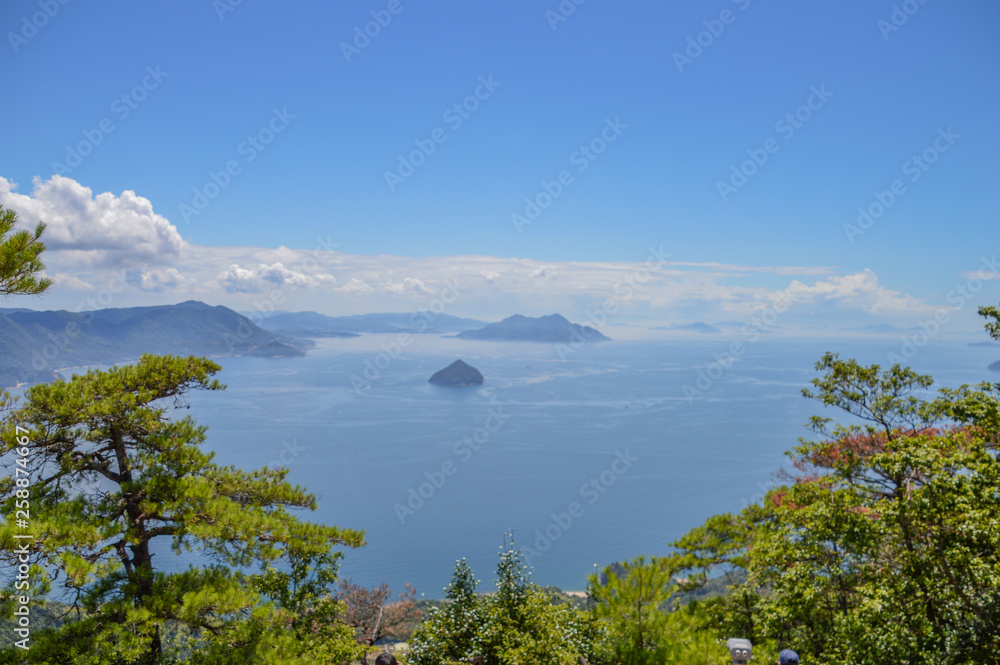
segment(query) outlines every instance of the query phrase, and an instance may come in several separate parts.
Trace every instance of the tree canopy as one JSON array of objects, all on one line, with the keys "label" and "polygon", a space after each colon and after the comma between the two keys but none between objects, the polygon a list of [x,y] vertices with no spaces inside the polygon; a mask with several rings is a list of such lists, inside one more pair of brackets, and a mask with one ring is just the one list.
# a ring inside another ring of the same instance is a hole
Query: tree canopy
[{"label": "tree canopy", "polygon": [[413,665],[450,665],[479,657],[484,665],[518,665],[522,663],[546,663],[552,665],[577,665],[581,656],[590,657],[595,634],[589,618],[585,614],[567,606],[553,604],[544,590],[530,581],[530,571],[524,563],[522,554],[510,536],[500,549],[495,594],[477,596],[475,591],[479,583],[464,559],[457,561],[452,581],[447,589],[448,603],[442,608],[432,611],[411,637],[411,649],[407,662]]},{"label": "tree canopy", "polygon": [[13,295],[40,295],[52,285],[52,279],[38,276],[46,267],[39,257],[46,246],[41,241],[41,237],[46,227],[44,223],[38,222],[33,233],[26,230],[11,232],[18,223],[18,217],[15,211],[0,206],[0,296]]},{"label": "tree canopy", "polygon": [[[28,662],[92,664],[117,663],[206,662],[305,663],[320,654],[351,658],[359,652],[350,628],[333,623],[341,607],[328,597],[339,555],[335,547],[362,545],[362,532],[300,521],[289,510],[316,508],[314,496],[284,481],[285,469],[247,471],[213,462],[214,454],[201,448],[207,432],[191,418],[168,419],[168,409],[184,406],[191,390],[220,390],[225,387],[212,377],[221,367],[201,357],[144,356],[136,363],[32,387],[4,429],[1,453],[13,460],[0,484],[0,502],[5,516],[14,515],[18,500],[30,500],[30,518],[20,525],[12,519],[0,524],[1,555],[17,568],[18,548],[25,542],[32,570],[30,595],[39,600],[52,589],[71,604],[77,620],[35,635]],[[205,564],[170,573],[153,564],[153,544],[159,540],[170,542],[173,553],[192,552]],[[15,591],[12,580],[4,595],[7,613]],[[164,643],[166,634],[187,638]],[[22,657],[7,651],[0,661]]]},{"label": "tree canopy", "polygon": [[827,354],[815,366],[824,373],[804,395],[841,409],[855,418],[846,425],[831,426],[831,419],[814,417],[809,425],[821,438],[803,441],[788,454],[793,468],[785,473],[789,483],[771,490],[763,501],[734,516],[718,516],[675,543],[679,562],[703,572],[725,566],[742,570],[747,578],[716,604],[710,625],[720,632],[793,648],[806,657],[837,662],[905,662],[914,665],[967,665],[1000,662],[1000,461],[996,458],[1000,409],[996,386],[986,383],[927,394],[932,378],[897,365],[886,369]]}]

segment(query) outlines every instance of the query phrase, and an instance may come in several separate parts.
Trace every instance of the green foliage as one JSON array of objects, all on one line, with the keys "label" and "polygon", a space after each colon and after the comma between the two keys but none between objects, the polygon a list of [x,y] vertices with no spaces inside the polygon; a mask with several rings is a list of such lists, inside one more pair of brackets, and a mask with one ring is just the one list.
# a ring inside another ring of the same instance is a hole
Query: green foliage
[{"label": "green foliage", "polygon": [[802,390],[804,397],[818,400],[827,406],[835,406],[866,422],[865,428],[851,427],[839,427],[832,431],[827,428],[830,418],[813,417],[810,422],[813,429],[827,436],[836,436],[863,431],[871,435],[879,433],[891,436],[893,432],[919,430],[942,415],[939,410],[915,394],[932,386],[933,378],[895,364],[886,372],[877,365],[863,367],[854,360],[840,360],[838,354],[826,353],[814,368],[827,374],[811,381],[818,391]]},{"label": "green foliage", "polygon": [[[31,388],[4,428],[0,453],[27,452],[25,470],[30,476],[32,596],[38,598],[56,586],[78,611],[78,620],[32,635],[36,640],[28,654],[29,662],[69,662],[81,664],[176,662],[190,655],[193,662],[229,663],[312,662],[312,653],[349,657],[357,649],[349,630],[335,624],[338,607],[322,597],[335,575],[336,545],[360,546],[362,533],[299,521],[288,509],[315,508],[314,496],[284,481],[286,470],[246,471],[213,463],[213,454],[201,449],[206,430],[189,418],[168,420],[167,406],[184,407],[186,393],[193,389],[218,390],[224,387],[211,377],[221,368],[207,359],[147,356],[134,365],[114,368]],[[194,551],[213,563],[170,575],[154,567],[150,545],[156,539],[170,539],[174,552]],[[25,531],[12,522],[0,524],[0,555],[10,567],[17,561],[15,535]],[[5,516],[15,514],[15,462],[9,472],[0,483],[0,509]],[[189,637],[187,646],[166,647],[163,636],[178,629]],[[0,662],[11,662],[20,655],[0,651]]]},{"label": "green foliage", "polygon": [[51,286],[53,280],[37,276],[46,268],[38,256],[46,249],[40,239],[45,229],[45,224],[38,222],[33,233],[25,230],[16,231],[8,236],[19,220],[15,211],[0,206],[0,296],[13,295],[40,295]]},{"label": "green foliage", "polygon": [[411,637],[408,663],[415,665],[430,665],[467,660],[480,653],[479,630],[485,622],[485,607],[475,592],[479,584],[464,558],[456,562],[452,579],[446,590],[447,604],[431,610]]},{"label": "green foliage", "polygon": [[816,366],[825,373],[805,395],[840,408],[865,422],[864,426],[828,427],[830,419],[814,418],[811,425],[826,438],[803,442],[788,454],[798,474],[790,485],[772,490],[761,504],[747,508],[740,516],[718,516],[678,541],[680,563],[705,571],[725,565],[745,569],[748,581],[706,608],[707,625],[718,635],[743,635],[757,644],[792,646],[805,658],[860,663],[898,662],[913,665],[965,665],[1000,662],[1000,466],[996,451],[1000,406],[993,385],[942,390],[936,399],[924,399],[932,379],[896,365],[886,370],[874,365],[866,368],[828,353]]},{"label": "green foliage", "polygon": [[641,557],[619,565],[618,570],[606,568],[601,576],[591,575],[589,579],[589,593],[594,603],[594,614],[604,625],[609,635],[600,646],[601,656],[605,661],[629,665],[649,665],[666,662],[676,638],[668,629],[668,614],[662,608],[678,586],[673,578],[676,571],[667,560]]},{"label": "green foliage", "polygon": [[994,306],[983,306],[978,309],[978,314],[988,319],[993,319],[984,325],[989,335],[995,340],[1000,341],[1000,307]]},{"label": "green foliage", "polygon": [[447,592],[449,603],[430,614],[412,635],[407,662],[413,665],[440,665],[463,661],[479,655],[485,665],[518,665],[522,663],[545,663],[553,665],[577,665],[581,656],[589,656],[595,632],[593,624],[588,615],[565,604],[554,605],[544,590],[531,582],[520,552],[510,539],[501,549],[497,572],[497,592],[486,596],[474,594],[478,584],[464,559],[458,562]]}]

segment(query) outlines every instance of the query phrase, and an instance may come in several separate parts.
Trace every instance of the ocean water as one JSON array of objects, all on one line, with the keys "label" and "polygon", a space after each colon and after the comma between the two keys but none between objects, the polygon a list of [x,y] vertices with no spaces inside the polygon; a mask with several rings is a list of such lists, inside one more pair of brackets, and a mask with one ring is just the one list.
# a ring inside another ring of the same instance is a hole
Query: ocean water
[{"label": "ocean water", "polygon": [[[352,340],[323,339],[307,357],[290,359],[222,358],[219,379],[228,385],[226,392],[193,392],[190,414],[209,428],[206,444],[221,463],[250,468],[283,465],[289,469],[288,479],[317,494],[319,509],[298,513],[303,519],[365,530],[367,545],[345,553],[340,575],[371,586],[386,580],[395,591],[410,581],[425,598],[441,597],[458,558],[467,558],[485,590],[492,587],[498,550],[508,530],[526,550],[537,582],[581,591],[594,567],[643,554],[667,554],[670,543],[714,513],[736,511],[761,497],[798,437],[810,434],[803,425],[812,414],[839,415],[800,395],[816,373],[813,366],[826,349],[869,363],[887,364],[887,353],[899,351],[900,339],[768,341],[747,344],[742,358],[724,369],[712,364],[730,345],[722,338],[682,342],[617,342],[584,346],[562,359],[554,345],[478,342],[420,335],[394,359],[382,350],[397,340],[394,335],[368,335]],[[988,380],[987,364],[1000,357],[998,348],[973,347],[964,342],[935,343],[922,348],[910,364],[948,386]],[[426,383],[430,375],[460,357],[482,371],[487,380],[481,388],[441,388]],[[158,564],[182,567],[163,543]],[[700,387],[704,394],[685,396],[684,386]]]}]

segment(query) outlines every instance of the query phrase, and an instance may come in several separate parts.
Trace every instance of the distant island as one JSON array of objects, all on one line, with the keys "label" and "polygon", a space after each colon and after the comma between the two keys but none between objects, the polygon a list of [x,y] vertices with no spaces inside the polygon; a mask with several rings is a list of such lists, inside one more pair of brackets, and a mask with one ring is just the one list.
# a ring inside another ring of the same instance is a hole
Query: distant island
[{"label": "distant island", "polygon": [[704,322],[694,322],[687,324],[676,324],[668,326],[656,326],[651,328],[651,330],[677,330],[695,332],[706,334],[721,333],[721,330],[715,326]]},{"label": "distant island", "polygon": [[1000,372],[1000,360],[988,365],[988,369],[992,371],[996,371]]},{"label": "distant island", "polygon": [[345,339],[361,337],[361,334],[350,332],[344,332],[320,330],[301,328],[278,328],[271,331],[289,337],[310,339],[321,338],[341,338]]},{"label": "distant island", "polygon": [[464,339],[502,341],[523,341],[557,343],[568,343],[582,340],[589,341],[612,341],[592,327],[572,323],[558,314],[535,318],[514,315],[496,323],[490,324],[478,330],[470,330],[459,333],[456,337]]},{"label": "distant island", "polygon": [[921,329],[915,326],[907,327],[901,327],[889,324],[869,324],[861,327],[846,328],[842,328],[843,330],[860,331],[871,333],[876,333],[893,334],[914,332]]},{"label": "distant island", "polygon": [[454,387],[481,385],[484,383],[484,377],[480,371],[459,359],[447,367],[437,372],[429,379],[429,383],[441,386]]},{"label": "distant island", "polygon": [[58,378],[58,369],[94,365],[108,365],[136,360],[144,353],[181,355],[286,357],[303,355],[314,343],[263,330],[245,317],[226,307],[208,305],[198,301],[188,301],[175,305],[105,309],[90,311],[42,311],[14,308],[0,310],[0,387],[47,382]]},{"label": "distant island", "polygon": [[[432,333],[456,332],[482,327],[486,322],[427,311],[411,313],[379,313],[345,316],[329,316],[311,311],[294,312],[276,311],[262,318],[258,323],[264,329],[298,336],[351,337],[361,333]],[[253,313],[245,312],[247,316]]]}]

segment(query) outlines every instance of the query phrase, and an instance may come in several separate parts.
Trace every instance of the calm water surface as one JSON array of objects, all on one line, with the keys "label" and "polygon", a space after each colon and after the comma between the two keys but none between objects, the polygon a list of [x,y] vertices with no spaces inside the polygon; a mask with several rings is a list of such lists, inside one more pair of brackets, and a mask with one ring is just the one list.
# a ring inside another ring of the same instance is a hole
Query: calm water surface
[{"label": "calm water surface", "polygon": [[[307,357],[291,359],[223,358],[220,379],[229,386],[225,392],[193,394],[190,413],[209,428],[207,444],[220,462],[248,468],[285,465],[290,479],[317,494],[319,509],[300,514],[310,520],[365,530],[367,545],[345,555],[340,574],[365,584],[389,583],[396,590],[409,581],[428,597],[440,597],[458,558],[466,557],[486,589],[491,586],[498,548],[507,529],[530,550],[535,582],[582,590],[593,567],[642,554],[666,554],[670,542],[714,513],[737,510],[760,497],[797,438],[808,434],[802,425],[821,408],[799,393],[816,374],[812,367],[826,350],[885,366],[887,352],[899,351],[900,339],[749,343],[743,358],[723,371],[709,367],[730,342],[714,337],[703,342],[618,342],[584,347],[562,360],[553,345],[491,343],[422,336],[388,364],[381,347],[396,340],[393,335],[369,335],[350,340],[323,340]],[[987,380],[986,365],[1000,357],[1000,349],[944,342],[922,349],[911,364],[946,385]],[[485,386],[450,390],[427,384],[428,376],[460,357],[484,372]],[[701,396],[688,400],[682,387],[696,385],[699,368],[716,376]],[[361,390],[352,385],[352,374],[369,386]],[[160,563],[172,556],[164,545]]]}]

